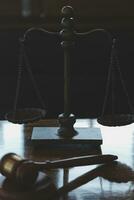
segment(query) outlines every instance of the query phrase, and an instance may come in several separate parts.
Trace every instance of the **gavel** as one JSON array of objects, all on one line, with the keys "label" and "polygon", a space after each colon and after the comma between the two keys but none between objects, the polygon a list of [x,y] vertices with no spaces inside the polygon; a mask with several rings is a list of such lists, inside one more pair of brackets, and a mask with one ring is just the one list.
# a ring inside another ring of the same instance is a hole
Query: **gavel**
[{"label": "gavel", "polygon": [[25,159],[18,155],[14,153],[8,153],[1,158],[0,165],[0,173],[6,177],[11,180],[15,180],[18,184],[23,185],[31,186],[32,185],[36,182],[38,175],[39,172],[45,170],[57,168],[68,168],[72,167],[88,165],[103,164],[111,162],[117,159],[118,157],[115,155],[106,154],[104,155],[93,155],[77,157],[69,158],[60,160],[41,162],[36,162],[26,159]]},{"label": "gavel", "polygon": [[87,183],[97,177],[102,177],[108,181],[112,182],[121,183],[126,183],[130,181],[134,181],[134,173],[133,169],[129,166],[125,164],[118,161],[113,161],[111,162],[99,165],[93,169],[83,174],[70,182],[59,188],[56,187],[51,178],[44,173],[40,172],[39,173],[37,179],[35,183],[31,188],[27,190],[27,189],[24,190],[21,185],[20,189],[18,188],[19,186],[13,183],[12,180],[5,179],[2,190],[2,194],[0,191],[0,199],[3,200],[7,199],[10,200],[55,200],[60,199],[60,197],[67,194],[68,192],[73,190]]},{"label": "gavel", "polygon": [[[52,180],[46,173],[40,172],[39,173],[36,180],[34,186],[33,184],[30,188],[24,187],[23,187],[12,180],[10,179],[5,179],[3,183],[2,184],[2,188],[0,191],[0,199],[3,200],[7,199],[10,200],[59,200],[61,196],[64,196],[69,192],[87,183],[95,178],[100,176],[100,177],[105,175],[105,171],[110,170],[113,165],[115,166],[116,165],[115,161],[109,163],[100,165],[89,171],[85,173],[68,183],[59,188],[58,189]],[[119,175],[120,175],[119,171],[117,170]],[[105,177],[106,179],[108,178],[106,177]]]}]

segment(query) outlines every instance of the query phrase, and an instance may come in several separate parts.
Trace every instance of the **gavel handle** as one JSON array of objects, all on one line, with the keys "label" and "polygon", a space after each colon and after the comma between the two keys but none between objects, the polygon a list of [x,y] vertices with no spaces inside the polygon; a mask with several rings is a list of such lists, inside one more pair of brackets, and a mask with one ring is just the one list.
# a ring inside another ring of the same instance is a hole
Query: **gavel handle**
[{"label": "gavel handle", "polygon": [[90,171],[87,172],[75,179],[61,187],[55,192],[57,193],[52,194],[50,199],[49,200],[54,198],[55,197],[59,198],[58,199],[62,196],[75,189],[85,184],[94,179],[98,177],[101,177],[101,173],[103,168],[105,165],[105,163],[103,166],[103,164],[99,166],[98,166]]},{"label": "gavel handle", "polygon": [[101,166],[99,166],[94,169],[91,169],[93,170],[87,172],[75,179],[63,186],[57,190],[58,197],[59,196],[61,196],[68,193],[69,192],[83,185],[96,178],[100,176],[101,172],[101,167],[103,167],[103,165]]},{"label": "gavel handle", "polygon": [[48,161],[44,163],[42,162],[35,162],[35,166],[36,164],[37,166],[40,170],[46,169],[59,168],[66,168],[79,166],[90,165],[100,164],[107,163],[111,162],[119,158],[115,155],[106,154],[104,155],[94,155],[86,156],[76,157],[65,159],[54,161]]}]

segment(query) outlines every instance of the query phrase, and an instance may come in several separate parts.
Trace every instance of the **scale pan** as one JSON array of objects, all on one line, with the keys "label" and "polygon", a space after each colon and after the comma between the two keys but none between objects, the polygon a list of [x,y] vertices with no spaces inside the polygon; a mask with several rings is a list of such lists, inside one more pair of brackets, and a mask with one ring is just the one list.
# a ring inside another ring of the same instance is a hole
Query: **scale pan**
[{"label": "scale pan", "polygon": [[97,118],[97,122],[102,125],[107,126],[121,126],[128,125],[134,122],[134,114],[116,114],[114,115],[107,115],[101,116]]},{"label": "scale pan", "polygon": [[46,113],[47,112],[43,109],[35,108],[25,108],[23,109],[19,109],[15,111],[12,111],[8,113],[5,115],[5,119],[9,121],[10,122],[19,124],[23,124],[31,122],[38,120],[39,120],[45,117]]}]

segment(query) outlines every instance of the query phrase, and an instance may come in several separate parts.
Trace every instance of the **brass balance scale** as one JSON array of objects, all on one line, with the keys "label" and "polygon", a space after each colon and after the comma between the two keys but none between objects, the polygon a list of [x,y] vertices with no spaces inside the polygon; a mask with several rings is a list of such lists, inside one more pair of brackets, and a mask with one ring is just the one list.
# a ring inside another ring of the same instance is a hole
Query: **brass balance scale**
[{"label": "brass balance scale", "polygon": [[[35,121],[42,119],[45,119],[46,109],[35,80],[31,70],[28,58],[26,54],[25,47],[25,41],[28,34],[35,30],[43,32],[52,35],[59,35],[61,38],[61,46],[64,52],[64,113],[58,116],[59,127],[40,127],[40,130],[35,127],[33,131],[32,140],[36,141],[41,140],[45,143],[51,143],[64,144],[69,143],[78,144],[76,143],[85,144],[91,144],[99,146],[102,142],[101,132],[99,128],[74,128],[74,124],[76,121],[75,115],[71,113],[70,108],[70,75],[71,51],[75,44],[75,38],[80,38],[85,36],[89,36],[95,32],[102,32],[109,36],[111,44],[112,44],[110,62],[107,79],[106,91],[105,93],[104,102],[101,116],[96,120],[101,124],[107,126],[120,126],[129,124],[134,122],[134,112],[133,106],[130,100],[129,96],[121,71],[119,64],[117,49],[117,41],[113,34],[103,29],[94,29],[84,33],[79,33],[74,30],[74,15],[73,8],[69,6],[64,6],[61,11],[62,15],[61,25],[63,29],[59,32],[51,32],[47,31],[43,28],[31,28],[26,31],[23,38],[20,41],[20,59],[18,71],[18,77],[17,82],[16,93],[13,111],[6,114],[6,119],[13,123],[23,124]],[[41,102],[42,108],[31,108],[17,109],[20,86],[21,78],[23,67],[23,63],[25,63],[25,66],[29,74],[39,101]],[[116,99],[114,91],[115,87],[115,73],[118,73],[120,82],[125,95],[127,103],[130,109],[130,113],[126,114],[121,113],[117,114],[115,109],[116,105]],[[106,107],[108,102],[108,98],[110,90],[111,87],[112,109],[111,114],[106,114]],[[38,133],[39,131],[41,131],[41,139]]]}]

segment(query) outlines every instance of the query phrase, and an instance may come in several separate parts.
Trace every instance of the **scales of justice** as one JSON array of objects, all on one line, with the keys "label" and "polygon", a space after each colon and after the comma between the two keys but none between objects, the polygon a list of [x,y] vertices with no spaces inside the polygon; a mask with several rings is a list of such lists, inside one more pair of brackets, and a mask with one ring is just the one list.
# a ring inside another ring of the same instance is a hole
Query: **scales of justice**
[{"label": "scales of justice", "polygon": [[[45,106],[33,76],[30,66],[28,58],[25,51],[25,41],[28,34],[35,30],[44,32],[44,33],[52,35],[56,34],[60,36],[61,40],[61,47],[64,53],[64,113],[58,115],[58,119],[59,127],[34,127],[32,134],[32,141],[39,143],[40,141],[44,144],[85,144],[89,145],[98,146],[102,144],[102,139],[101,132],[99,128],[92,128],[88,127],[82,128],[73,128],[76,121],[75,115],[71,113],[70,106],[70,81],[71,73],[70,75],[71,57],[71,51],[75,44],[75,38],[89,36],[97,31],[103,32],[109,36],[111,44],[111,55],[109,64],[107,81],[103,107],[101,116],[97,119],[100,124],[107,126],[120,126],[129,124],[134,122],[134,118],[133,111],[134,111],[133,106],[130,100],[120,68],[117,53],[117,44],[116,39],[113,34],[103,29],[94,29],[84,33],[79,33],[74,30],[74,14],[72,6],[64,6],[61,11],[62,16],[61,25],[62,28],[60,32],[52,32],[48,31],[43,28],[30,28],[24,33],[24,37],[20,41],[20,55],[18,73],[16,92],[14,106],[14,110],[6,114],[6,119],[12,123],[25,124],[40,120],[41,119],[45,119],[46,111]],[[36,93],[42,105],[42,109],[32,108],[18,109],[17,107],[19,94],[22,71],[24,62],[27,70],[29,74],[34,87]],[[126,97],[127,103],[130,109],[130,114],[117,114],[115,111],[115,96],[114,92],[115,84],[115,72],[119,74],[119,79]],[[110,114],[105,114],[106,107],[110,88],[111,85],[112,110]]]}]

